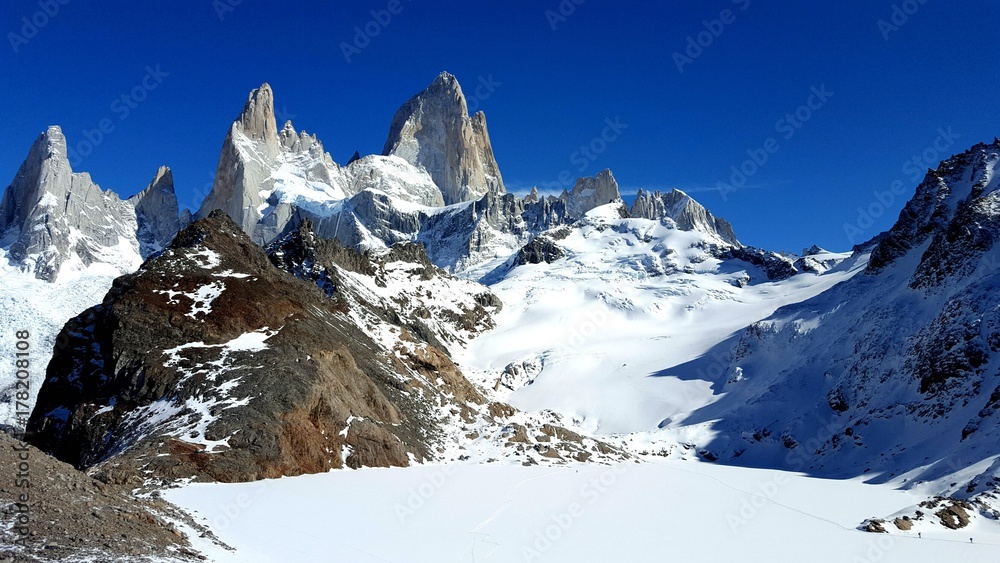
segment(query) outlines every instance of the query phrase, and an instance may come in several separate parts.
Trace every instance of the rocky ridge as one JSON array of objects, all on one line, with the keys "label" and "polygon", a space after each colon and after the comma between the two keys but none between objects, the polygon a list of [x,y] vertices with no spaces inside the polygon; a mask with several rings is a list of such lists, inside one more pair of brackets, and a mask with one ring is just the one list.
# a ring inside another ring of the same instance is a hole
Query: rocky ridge
[{"label": "rocky ridge", "polygon": [[997,218],[1000,177],[995,171],[1000,160],[1000,141],[977,145],[945,161],[927,175],[893,227],[871,247],[857,251],[850,261],[864,272],[810,300],[780,309],[771,317],[748,326],[727,355],[728,367],[720,386],[726,398],[696,414],[691,421],[718,419],[719,438],[706,446],[723,460],[808,471],[824,476],[851,477],[865,472],[878,482],[897,481],[904,488],[946,478],[952,484],[935,493],[996,508],[995,494],[1000,482],[1000,463],[987,463],[973,472],[957,473],[999,453],[997,414],[1000,410],[1000,340],[997,299],[1000,228]]},{"label": "rocky ridge", "polygon": [[[30,520],[28,526],[0,526],[0,560],[22,563],[44,561],[88,560],[107,561],[199,561],[203,558],[190,544],[191,533],[213,538],[212,533],[199,526],[186,514],[158,498],[138,498],[127,488],[97,480],[0,431],[0,451],[14,454],[0,456],[0,471],[7,475],[18,474],[17,465],[25,457],[30,464],[30,488],[21,488],[13,479],[0,486],[0,503],[5,521],[13,522],[26,506]],[[22,502],[21,493],[28,493],[28,502]]]},{"label": "rocky ridge", "polygon": [[[100,465],[100,473],[115,482],[142,483],[146,472],[165,479],[188,477],[227,481],[239,481],[315,472],[346,466],[407,465],[411,459],[426,459],[435,430],[423,407],[408,394],[406,374],[345,316],[345,311],[313,285],[298,280],[276,268],[225,214],[218,212],[186,229],[165,252],[147,262],[137,273],[120,278],[102,303],[67,323],[62,336],[68,344],[54,356],[28,426],[34,444],[81,469]],[[444,388],[426,388],[423,393],[445,393]]]},{"label": "rocky ridge", "polygon": [[[215,186],[198,213],[202,217],[215,208],[224,209],[258,244],[268,244],[294,230],[303,219],[310,219],[315,233],[363,251],[384,252],[399,242],[422,242],[431,260],[443,269],[475,279],[482,278],[543,231],[580,220],[591,208],[621,200],[616,180],[608,169],[582,179],[558,197],[538,195],[537,189],[524,198],[505,192],[481,113],[469,117],[461,88],[454,76],[443,72],[433,83],[404,104],[394,118],[383,155],[358,156],[342,167],[334,163],[315,136],[297,133],[289,122],[272,137],[274,95],[266,84],[252,92],[223,145]],[[643,196],[635,210],[658,220],[672,220],[677,228],[703,230],[732,245],[740,246],[728,223],[714,217],[695,201],[677,192],[684,205],[671,201],[668,215],[664,197]]]}]

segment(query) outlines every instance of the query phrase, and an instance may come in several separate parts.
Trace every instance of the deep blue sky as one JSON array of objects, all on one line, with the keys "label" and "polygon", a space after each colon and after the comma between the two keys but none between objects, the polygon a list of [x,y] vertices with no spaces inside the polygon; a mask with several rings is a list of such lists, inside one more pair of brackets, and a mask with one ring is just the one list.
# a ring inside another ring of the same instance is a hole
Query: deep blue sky
[{"label": "deep blue sky", "polygon": [[[851,247],[843,225],[858,223],[858,207],[868,207],[898,179],[906,188],[871,225],[860,223],[864,240],[890,226],[917,183],[906,162],[938,143],[948,155],[1000,134],[1000,2],[935,0],[776,2],[757,0],[634,2],[586,0],[553,29],[545,10],[559,11],[560,0],[485,2],[401,1],[402,8],[349,63],[341,50],[389,1],[366,2],[232,0],[67,2],[53,18],[39,16],[39,0],[2,0],[0,26],[5,38],[0,47],[0,139],[0,187],[10,182],[34,138],[49,124],[61,124],[72,146],[107,119],[113,129],[74,169],[91,172],[96,182],[127,197],[145,186],[162,163],[172,167],[182,205],[197,206],[213,176],[222,140],[250,90],[266,80],[274,88],[279,115],[291,116],[297,128],[317,133],[335,160],[344,163],[355,152],[380,153],[395,109],[445,69],[456,75],[471,98],[481,80],[499,83],[476,105],[486,112],[494,149],[508,188],[518,192],[536,184],[555,188],[564,170],[578,177],[610,167],[625,191],[651,187],[686,189],[716,214],[730,219],[743,243],[792,252],[815,243],[835,250]],[[770,136],[778,147],[740,189],[723,195],[714,188]],[[673,56],[725,9],[732,9],[731,22],[679,72]],[[147,68],[157,66],[168,75],[123,119],[123,105],[112,102],[142,83]],[[833,92],[790,137],[779,120],[809,100],[811,86]],[[602,134],[608,118],[628,125],[601,153],[588,156],[576,152]],[[877,21],[891,21],[894,5],[916,11],[885,39]],[[11,37],[32,17],[45,23],[25,44]],[[939,141],[939,127],[959,135],[958,140]],[[220,20],[216,7],[229,2],[238,4]]]}]

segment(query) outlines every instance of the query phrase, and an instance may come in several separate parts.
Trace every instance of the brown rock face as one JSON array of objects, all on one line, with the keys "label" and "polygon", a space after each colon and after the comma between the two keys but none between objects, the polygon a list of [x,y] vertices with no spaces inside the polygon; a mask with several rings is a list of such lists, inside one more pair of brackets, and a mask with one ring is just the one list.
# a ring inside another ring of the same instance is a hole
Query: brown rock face
[{"label": "brown rock face", "polygon": [[[0,488],[0,516],[12,526],[0,526],[0,561],[56,561],[77,560],[110,561],[143,560],[198,561],[197,554],[182,533],[163,516],[189,521],[178,509],[161,500],[136,498],[128,488],[103,483],[0,431],[0,473],[10,476]],[[30,466],[27,479],[14,479],[22,462]],[[18,525],[18,516],[24,514],[29,518],[27,526]]]},{"label": "brown rock face", "polygon": [[964,501],[952,499],[950,504],[945,504],[941,510],[934,513],[940,520],[943,526],[954,530],[963,528],[969,524],[970,520],[970,516],[968,511],[974,511],[974,508],[968,503]]},{"label": "brown rock face", "polygon": [[[64,328],[29,424],[34,445],[81,469],[98,465],[108,480],[139,483],[146,470],[160,478],[192,477],[222,481],[238,481],[315,472],[346,466],[402,466],[428,456],[428,443],[437,435],[427,402],[441,392],[427,387],[422,394],[405,393],[415,372],[391,358],[391,352],[360,329],[346,313],[351,303],[330,298],[316,285],[278,269],[226,214],[218,212],[184,230],[167,251],[146,263],[137,273],[117,279],[103,303],[72,319]],[[413,361],[428,370],[440,370],[449,387],[473,401],[479,396],[446,357],[429,348]]]},{"label": "brown rock face", "polygon": [[275,154],[278,141],[278,134],[274,109],[274,99],[273,92],[269,84],[263,83],[258,89],[252,90],[238,120],[244,133],[253,140],[262,141],[269,147],[274,147]]}]

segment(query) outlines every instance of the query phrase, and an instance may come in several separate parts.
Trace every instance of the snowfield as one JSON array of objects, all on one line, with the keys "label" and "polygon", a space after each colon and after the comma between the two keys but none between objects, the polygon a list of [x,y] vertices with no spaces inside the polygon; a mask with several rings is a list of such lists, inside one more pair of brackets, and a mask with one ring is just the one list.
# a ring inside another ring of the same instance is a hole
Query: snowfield
[{"label": "snowfield", "polygon": [[992,563],[1000,559],[1000,531],[994,522],[973,522],[968,529],[949,531],[936,524],[892,534],[871,534],[855,529],[863,519],[917,503],[921,498],[905,491],[865,484],[858,480],[819,480],[798,474],[672,460],[653,463],[606,466],[582,464],[559,468],[481,465],[422,466],[403,469],[366,469],[237,484],[193,484],[164,492],[165,498],[190,511],[236,551],[227,551],[194,534],[195,547],[216,561],[483,562],[654,561],[885,562],[952,561]]},{"label": "snowfield", "polygon": [[476,339],[459,361],[469,378],[488,388],[512,365],[529,374],[498,397],[527,412],[551,409],[574,421],[580,431],[604,435],[653,430],[717,400],[705,372],[726,359],[703,358],[702,365],[681,374],[672,368],[703,357],[711,348],[783,306],[810,298],[863,270],[865,261],[846,261],[822,275],[806,273],[771,283],[757,267],[736,260],[721,261],[709,255],[703,248],[719,242],[701,233],[674,229],[657,221],[618,218],[609,204],[589,212],[586,223],[558,242],[568,255],[550,264],[528,264],[516,268],[491,288],[505,305],[496,318],[498,328]]},{"label": "snowfield", "polygon": [[[15,331],[27,330],[30,334],[29,405],[33,405],[45,376],[46,367],[52,356],[58,334],[68,320],[101,301],[120,272],[105,264],[95,264],[81,272],[66,272],[54,283],[44,282],[9,265],[5,251],[0,251],[0,321],[11,339]],[[0,359],[4,367],[0,374],[0,426],[23,427],[23,421],[18,422],[16,403],[15,355],[17,351],[12,345],[3,346]]]}]

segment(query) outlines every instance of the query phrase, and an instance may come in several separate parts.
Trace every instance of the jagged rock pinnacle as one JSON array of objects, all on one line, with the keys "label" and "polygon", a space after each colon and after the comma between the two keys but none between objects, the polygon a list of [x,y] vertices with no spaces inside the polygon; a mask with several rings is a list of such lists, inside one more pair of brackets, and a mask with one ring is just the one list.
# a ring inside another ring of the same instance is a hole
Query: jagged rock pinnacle
[{"label": "jagged rock pinnacle", "polygon": [[[212,190],[205,199],[195,217],[203,219],[216,209],[223,209],[238,223],[245,232],[252,233],[260,217],[258,210],[263,202],[260,193],[262,184],[270,174],[267,164],[274,161],[281,150],[274,112],[273,92],[268,84],[264,83],[258,88],[251,91],[241,113],[231,126],[223,144]],[[263,161],[255,158],[247,159],[239,146],[247,140],[254,143],[256,148],[254,152],[262,157]]]},{"label": "jagged rock pinnacle", "polygon": [[[33,272],[38,279],[54,281],[65,263],[75,254],[84,266],[95,261],[111,247],[116,247],[116,265],[124,272],[139,264],[138,245],[135,241],[136,224],[132,207],[111,191],[102,191],[91,179],[88,173],[73,173],[68,157],[66,139],[59,126],[50,126],[36,140],[0,202],[0,235],[13,240],[9,256],[24,269]],[[128,245],[118,245],[122,237],[135,245],[135,253],[121,251]]]},{"label": "jagged rock pinnacle", "polygon": [[275,114],[273,93],[269,84],[264,83],[259,88],[252,90],[237,121],[241,127],[244,134],[251,139],[264,142],[269,148],[273,146],[275,155],[277,151],[277,130]]},{"label": "jagged rock pinnacle", "polygon": [[620,196],[617,182],[609,169],[604,169],[595,176],[579,178],[571,191],[565,194],[565,199],[567,206],[567,211],[571,217],[580,218],[588,211],[596,207],[619,200]]},{"label": "jagged rock pinnacle", "polygon": [[697,231],[718,236],[724,241],[736,246],[740,246],[730,223],[724,219],[715,217],[699,203],[682,191],[675,188],[667,193],[644,191],[640,189],[630,211],[632,217],[656,220],[668,218],[673,220],[680,229]]},{"label": "jagged rock pinnacle", "polygon": [[476,199],[488,192],[504,193],[505,189],[489,138],[484,114],[480,111],[470,118],[465,97],[456,77],[443,71],[429,86],[406,102],[395,114],[383,152],[385,156],[395,155],[426,170],[440,190],[446,205]]},{"label": "jagged rock pinnacle", "polygon": [[140,252],[144,258],[168,246],[181,227],[179,213],[171,169],[165,166],[161,166],[146,189],[128,199],[135,206],[138,229],[137,235],[140,245]]}]

